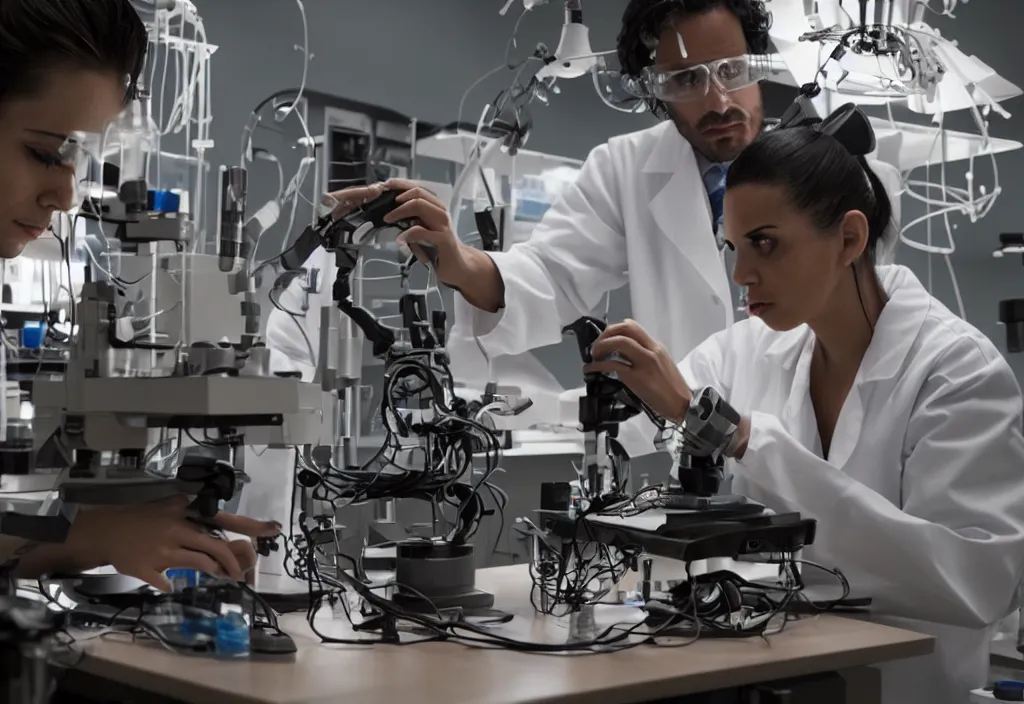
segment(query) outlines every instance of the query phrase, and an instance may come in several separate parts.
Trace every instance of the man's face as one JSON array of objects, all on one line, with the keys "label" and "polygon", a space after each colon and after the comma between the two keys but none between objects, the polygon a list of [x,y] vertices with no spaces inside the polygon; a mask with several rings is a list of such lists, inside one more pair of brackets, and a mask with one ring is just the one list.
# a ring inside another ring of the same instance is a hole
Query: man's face
[{"label": "man's face", "polygon": [[[763,106],[760,86],[756,84],[726,93],[712,79],[705,97],[690,101],[666,103],[671,118],[679,131],[697,151],[713,162],[727,162],[732,160],[759,135],[763,120]],[[716,7],[708,11],[676,20],[661,34],[655,57],[655,66],[663,70],[680,70],[724,58],[743,56],[748,51],[740,20],[725,7]],[[682,53],[680,44],[685,48],[686,56]]]}]

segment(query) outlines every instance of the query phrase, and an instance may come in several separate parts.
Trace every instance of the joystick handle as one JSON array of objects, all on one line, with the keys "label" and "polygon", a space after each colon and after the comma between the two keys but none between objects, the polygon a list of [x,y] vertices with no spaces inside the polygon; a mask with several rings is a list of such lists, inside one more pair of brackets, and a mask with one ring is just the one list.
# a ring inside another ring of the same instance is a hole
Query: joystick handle
[{"label": "joystick handle", "polygon": [[607,323],[603,320],[585,315],[562,329],[562,333],[575,335],[583,362],[587,364],[592,361],[591,346],[597,340],[607,327]]}]

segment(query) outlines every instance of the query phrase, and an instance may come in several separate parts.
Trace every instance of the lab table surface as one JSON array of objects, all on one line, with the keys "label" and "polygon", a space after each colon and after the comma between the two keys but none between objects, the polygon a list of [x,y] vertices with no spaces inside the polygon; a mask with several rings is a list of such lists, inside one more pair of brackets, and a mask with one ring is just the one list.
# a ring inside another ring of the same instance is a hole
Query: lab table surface
[{"label": "lab table surface", "polygon": [[[281,617],[281,627],[293,637],[299,651],[292,662],[250,660],[231,662],[179,655],[152,644],[133,644],[124,638],[97,638],[81,643],[84,654],[76,667],[90,675],[185,702],[220,704],[393,704],[400,702],[523,704],[535,702],[629,704],[868,665],[926,654],[934,649],[931,637],[878,624],[826,615],[790,622],[782,632],[765,639],[704,640],[682,648],[642,646],[618,652],[582,655],[538,655],[499,649],[480,649],[445,643],[362,646],[323,645],[312,634],[301,613]],[[488,568],[478,572],[478,586],[495,594],[495,608],[516,615],[501,633],[535,642],[566,642],[567,620],[537,616],[529,603],[530,580],[525,566]],[[326,612],[316,627],[336,637],[352,636]]]}]

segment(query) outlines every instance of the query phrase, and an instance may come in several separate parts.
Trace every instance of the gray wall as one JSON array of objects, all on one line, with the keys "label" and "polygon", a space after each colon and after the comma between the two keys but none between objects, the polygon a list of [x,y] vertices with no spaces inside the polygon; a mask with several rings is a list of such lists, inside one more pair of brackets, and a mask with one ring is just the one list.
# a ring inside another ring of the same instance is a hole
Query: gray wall
[{"label": "gray wall", "polygon": [[[494,0],[305,0],[313,55],[307,85],[316,90],[387,107],[432,123],[454,122],[462,94],[486,71],[501,65],[521,4],[503,18],[497,14],[504,2]],[[302,29],[297,6],[292,0],[196,0],[211,42],[221,46],[214,58],[213,135],[218,144],[214,157],[236,161],[240,134],[251,109],[264,97],[275,91],[299,86],[303,57],[291,47],[302,42]],[[604,108],[587,79],[566,82],[548,109],[537,108],[531,148],[579,157],[610,136],[645,126],[643,120]],[[562,22],[560,7],[552,3],[529,12],[519,27],[519,49],[512,52],[513,57],[528,54],[540,40],[555,50]],[[594,48],[613,48],[622,1],[605,0],[587,7]],[[464,119],[475,121],[485,103],[510,81],[504,73],[482,83],[467,99]]]}]

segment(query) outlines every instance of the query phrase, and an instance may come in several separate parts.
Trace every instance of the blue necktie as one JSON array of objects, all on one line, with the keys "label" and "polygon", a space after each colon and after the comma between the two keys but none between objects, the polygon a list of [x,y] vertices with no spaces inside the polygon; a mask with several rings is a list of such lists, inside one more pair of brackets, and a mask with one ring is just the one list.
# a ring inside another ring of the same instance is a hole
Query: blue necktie
[{"label": "blue necktie", "polygon": [[722,164],[713,164],[703,173],[703,181],[708,194],[712,213],[712,230],[717,234],[721,228],[724,200],[726,177],[728,165]]}]

